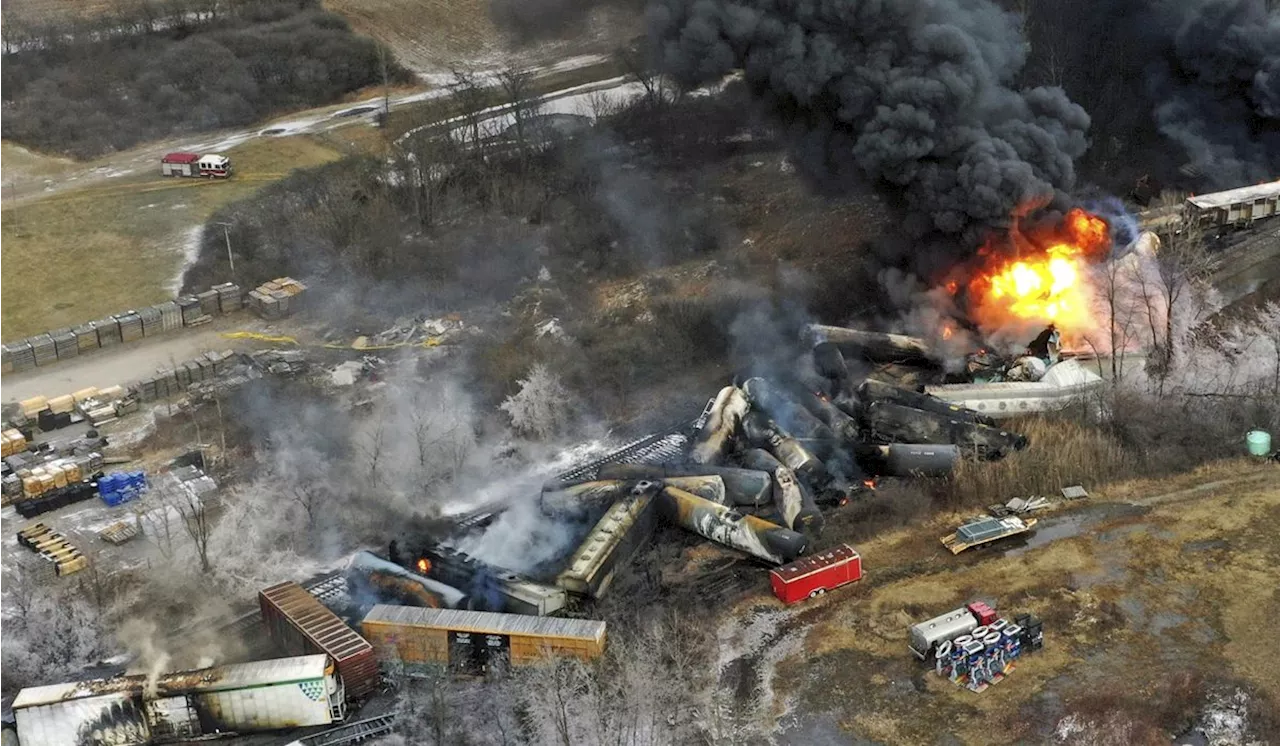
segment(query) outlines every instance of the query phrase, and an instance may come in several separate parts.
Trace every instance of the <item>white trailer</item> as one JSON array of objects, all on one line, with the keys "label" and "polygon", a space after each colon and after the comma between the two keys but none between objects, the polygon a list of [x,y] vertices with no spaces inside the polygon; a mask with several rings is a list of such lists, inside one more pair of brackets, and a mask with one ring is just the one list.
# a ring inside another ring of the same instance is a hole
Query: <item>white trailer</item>
[{"label": "white trailer", "polygon": [[20,742],[25,746],[135,746],[173,740],[199,739],[257,731],[330,724],[345,718],[344,689],[331,659],[324,655],[308,655],[164,674],[149,684],[146,676],[137,675],[22,689],[12,704]]}]

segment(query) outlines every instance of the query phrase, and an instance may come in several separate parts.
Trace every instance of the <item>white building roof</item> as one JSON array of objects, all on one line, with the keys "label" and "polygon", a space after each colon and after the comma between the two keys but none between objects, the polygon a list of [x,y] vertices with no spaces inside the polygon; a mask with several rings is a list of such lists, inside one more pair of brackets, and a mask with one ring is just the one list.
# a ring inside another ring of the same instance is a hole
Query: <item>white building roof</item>
[{"label": "white building roof", "polygon": [[1189,197],[1186,201],[1197,207],[1204,209],[1223,207],[1233,204],[1280,196],[1280,180],[1252,186],[1247,186],[1220,192]]},{"label": "white building roof", "polygon": [[[321,654],[276,659],[163,674],[155,681],[158,695],[229,690],[289,683],[299,681],[323,679],[327,665],[327,656]],[[147,675],[130,675],[111,678],[27,688],[20,691],[12,705],[15,710],[73,700],[109,695],[139,696],[146,688]]]}]

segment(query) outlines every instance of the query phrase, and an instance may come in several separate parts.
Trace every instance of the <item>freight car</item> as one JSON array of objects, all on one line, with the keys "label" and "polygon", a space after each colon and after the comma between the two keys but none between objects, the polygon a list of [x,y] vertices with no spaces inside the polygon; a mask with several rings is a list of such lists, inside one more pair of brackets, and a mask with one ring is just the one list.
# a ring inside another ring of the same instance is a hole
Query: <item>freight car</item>
[{"label": "freight car", "polygon": [[551,656],[572,656],[592,660],[603,653],[607,626],[601,621],[540,617],[511,614],[384,605],[378,604],[366,615],[361,626],[364,635],[373,643],[379,662],[402,667],[406,673],[420,673],[443,668],[460,673],[481,674],[509,665],[518,666],[532,664]]},{"label": "freight car", "polygon": [[346,580],[349,591],[355,598],[360,599],[371,596],[385,600],[387,596],[407,605],[441,608],[467,608],[468,595],[451,586],[407,569],[367,551],[355,553],[345,571]]},{"label": "freight car", "polygon": [[771,584],[776,596],[785,604],[794,604],[806,598],[814,598],[826,592],[861,579],[863,574],[861,557],[853,547],[845,544],[823,553],[804,557],[792,563],[770,571]]},{"label": "freight car", "polygon": [[293,582],[284,582],[259,591],[259,603],[269,636],[285,652],[293,655],[327,653],[335,662],[349,700],[360,700],[373,693],[378,683],[377,665],[371,644],[344,622],[303,587]]},{"label": "freight car", "polygon": [[1262,219],[1280,215],[1280,180],[1272,182],[1238,188],[1226,191],[1189,197],[1184,204],[1184,218],[1187,222],[1208,228],[1233,227],[1244,227]]},{"label": "freight car", "polygon": [[346,717],[342,685],[332,661],[323,655],[309,655],[164,674],[149,682],[145,674],[22,689],[12,703],[20,743],[30,746],[138,746],[151,743],[194,740],[257,731],[330,724]]}]

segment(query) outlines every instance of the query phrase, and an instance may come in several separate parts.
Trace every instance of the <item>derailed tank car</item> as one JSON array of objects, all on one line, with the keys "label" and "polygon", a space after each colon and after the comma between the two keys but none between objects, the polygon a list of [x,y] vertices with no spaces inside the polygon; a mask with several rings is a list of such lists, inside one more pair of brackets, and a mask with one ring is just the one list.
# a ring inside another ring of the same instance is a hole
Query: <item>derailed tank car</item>
[{"label": "derailed tank car", "polygon": [[597,658],[603,653],[607,625],[602,621],[529,616],[516,614],[421,608],[378,604],[368,613],[361,624],[362,631],[373,644],[380,663],[401,667],[409,674],[437,671],[445,668],[459,673],[482,674],[500,667],[530,665],[551,656],[573,656],[586,660]]},{"label": "derailed tank car", "polygon": [[138,746],[144,744],[201,739],[251,732],[329,724],[345,719],[344,689],[333,661],[324,655],[308,655],[164,674],[149,684],[145,674],[22,689],[12,704],[20,743],[32,746]]}]

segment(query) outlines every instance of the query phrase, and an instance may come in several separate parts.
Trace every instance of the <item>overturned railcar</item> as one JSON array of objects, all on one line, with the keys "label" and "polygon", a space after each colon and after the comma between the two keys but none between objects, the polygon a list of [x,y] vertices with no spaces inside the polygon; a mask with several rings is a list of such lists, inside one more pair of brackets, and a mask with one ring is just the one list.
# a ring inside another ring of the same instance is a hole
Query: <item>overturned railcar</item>
[{"label": "overturned railcar", "polygon": [[139,746],[144,744],[205,739],[259,731],[329,724],[345,718],[344,688],[333,661],[324,655],[308,655],[164,674],[149,682],[145,674],[28,688],[18,693],[12,705],[21,744],[37,746]]}]

